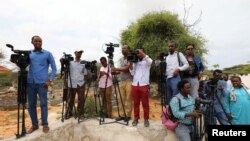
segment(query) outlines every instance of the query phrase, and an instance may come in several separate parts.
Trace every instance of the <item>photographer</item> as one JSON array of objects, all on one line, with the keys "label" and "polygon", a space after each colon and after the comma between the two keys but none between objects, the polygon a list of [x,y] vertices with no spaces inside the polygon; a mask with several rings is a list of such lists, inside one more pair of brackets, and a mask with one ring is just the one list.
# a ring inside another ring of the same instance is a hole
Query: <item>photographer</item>
[{"label": "photographer", "polygon": [[[57,69],[56,70],[56,65],[54,59],[52,55],[49,51],[42,49],[42,41],[41,37],[37,36],[33,36],[31,40],[32,45],[33,44],[34,48],[29,55],[30,60],[30,64],[28,73],[27,82],[27,90],[28,106],[28,110],[32,121],[32,125],[30,129],[26,132],[29,134],[38,129],[38,123],[36,105],[37,107],[37,93],[40,99],[41,115],[43,128],[43,132],[46,133],[49,131],[48,120],[47,121],[48,115],[48,111],[47,96],[48,86],[50,86],[52,82],[52,81],[55,77]],[[52,69],[52,71],[48,79],[48,71],[49,65]]]},{"label": "photographer", "polygon": [[[81,63],[81,58],[83,51],[83,50],[76,49],[74,53],[75,55],[75,60],[73,61],[69,60],[69,78],[68,84],[69,90],[69,98],[67,102],[68,104],[68,108],[66,112],[67,113],[65,118],[67,119],[73,116],[73,107],[75,103],[75,97],[77,92],[78,97],[77,110],[77,115],[81,114],[83,103],[84,101],[85,85],[87,77],[87,71],[84,64]],[[60,61],[63,63],[64,61],[68,61],[68,60],[61,59]]]},{"label": "photographer", "polygon": [[[122,113],[121,117],[119,117],[115,120],[129,120],[131,119],[132,106],[132,102],[131,87],[133,77],[132,76],[129,71],[129,65],[130,63],[127,58],[129,53],[129,47],[128,45],[124,45],[122,48],[122,51],[123,57],[121,57],[119,61],[120,63],[120,67],[118,68],[112,68],[112,71],[118,72],[120,73],[120,77],[121,81],[120,86],[119,84],[121,98],[119,98],[120,102],[119,103],[119,109],[123,110],[122,109],[122,103],[123,101],[125,111],[126,113],[127,119],[125,119],[125,116],[123,112]],[[122,98],[122,102],[121,100]]]},{"label": "photographer", "polygon": [[176,117],[179,123],[175,130],[175,132],[180,141],[191,141],[191,139],[193,131],[193,118],[200,118],[201,116],[201,112],[199,111],[195,111],[195,103],[194,99],[190,96],[190,91],[191,87],[189,82],[187,80],[183,80],[179,82],[177,86],[180,93],[175,96],[171,99],[170,104],[174,117]]},{"label": "photographer", "polygon": [[217,119],[221,125],[228,125],[228,121],[226,116],[225,105],[225,99],[226,83],[222,78],[222,71],[218,69],[217,69],[213,71],[213,78],[208,81],[205,85],[205,90],[206,96],[208,100],[212,100],[212,104],[210,107],[210,111],[212,112],[208,113],[211,115],[206,115],[210,118],[208,124],[211,125],[216,125],[216,117]]},{"label": "photographer", "polygon": [[131,64],[130,65],[130,71],[133,76],[132,89],[132,94],[134,102],[134,120],[132,123],[133,126],[137,126],[140,115],[139,110],[140,112],[140,103],[142,100],[142,104],[144,112],[144,126],[147,127],[149,126],[149,120],[148,122],[149,116],[149,100],[148,96],[149,92],[149,82],[150,68],[152,63],[152,59],[147,55],[145,53],[143,48],[138,48],[136,51],[138,59],[139,58],[138,62]]}]

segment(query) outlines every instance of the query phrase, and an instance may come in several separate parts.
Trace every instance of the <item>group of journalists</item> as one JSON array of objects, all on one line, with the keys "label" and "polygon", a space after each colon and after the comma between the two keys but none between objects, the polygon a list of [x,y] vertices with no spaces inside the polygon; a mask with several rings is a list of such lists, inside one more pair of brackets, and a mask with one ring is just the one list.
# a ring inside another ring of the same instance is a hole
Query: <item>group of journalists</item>
[{"label": "group of journalists", "polygon": [[[170,105],[174,116],[178,119],[179,125],[175,128],[175,132],[180,141],[189,141],[193,140],[192,135],[194,128],[194,122],[196,118],[201,118],[202,114],[206,116],[208,125],[241,125],[243,124],[250,125],[250,96],[246,87],[242,84],[240,76],[233,76],[229,79],[227,78],[223,79],[223,75],[221,70],[213,70],[213,78],[208,80],[202,81],[200,79],[204,70],[204,67],[200,57],[195,54],[195,45],[191,44],[186,45],[186,51],[184,54],[180,52],[176,51],[177,43],[171,40],[167,47],[168,53],[160,63],[165,62],[164,76],[165,86],[163,95],[164,99],[164,105]],[[151,65],[159,65],[156,60],[154,61],[148,56],[143,48],[138,48],[135,50],[136,60],[129,58],[130,49],[128,45],[122,45],[122,56],[119,61],[120,67],[109,64],[109,58],[103,57],[100,58],[101,67],[98,74],[99,86],[99,95],[104,99],[103,110],[105,118],[114,118],[119,121],[120,120],[128,121],[133,119],[132,126],[138,126],[140,117],[140,103],[142,103],[144,120],[143,124],[146,128],[150,126],[149,119],[150,108],[149,107],[149,96],[150,74]],[[26,133],[31,133],[39,128],[36,106],[38,94],[40,102],[43,132],[47,133],[49,131],[48,120],[48,109],[47,96],[48,86],[50,86],[56,75],[57,68],[52,54],[42,48],[42,38],[38,36],[33,36],[31,42],[34,48],[29,55],[30,63],[27,80],[27,87],[28,109],[32,124],[31,128]],[[75,59],[69,62],[70,68],[69,94],[70,96],[67,101],[68,106],[67,111],[66,118],[73,116],[73,108],[75,104],[75,97],[77,92],[78,101],[75,115],[81,114],[86,84],[88,81],[87,69],[81,58],[83,50],[75,50]],[[112,91],[114,75],[119,75],[120,84],[119,85],[120,90],[119,101],[119,108],[125,110],[117,117],[113,117],[112,106]],[[51,72],[48,79],[48,70],[51,66]],[[209,102],[203,103],[203,99]],[[196,108],[197,103],[201,104]],[[131,119],[132,111],[134,116]]]}]

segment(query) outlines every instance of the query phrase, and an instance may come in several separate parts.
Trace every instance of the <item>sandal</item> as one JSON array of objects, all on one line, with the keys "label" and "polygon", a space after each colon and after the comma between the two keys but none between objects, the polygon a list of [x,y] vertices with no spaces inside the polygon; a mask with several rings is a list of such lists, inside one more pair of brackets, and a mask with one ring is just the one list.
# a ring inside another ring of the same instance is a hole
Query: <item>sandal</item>
[{"label": "sandal", "polygon": [[27,132],[27,134],[30,134],[39,128],[36,126],[31,126],[31,127]]},{"label": "sandal", "polygon": [[50,126],[47,125],[43,126],[43,131],[44,133],[48,133],[49,131],[49,127]]}]

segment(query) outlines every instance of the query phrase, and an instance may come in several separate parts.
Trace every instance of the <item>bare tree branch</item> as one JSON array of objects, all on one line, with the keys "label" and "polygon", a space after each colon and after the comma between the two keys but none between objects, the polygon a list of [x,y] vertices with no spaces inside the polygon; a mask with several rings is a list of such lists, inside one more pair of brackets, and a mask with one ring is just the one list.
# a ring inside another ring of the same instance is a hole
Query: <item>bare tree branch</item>
[{"label": "bare tree branch", "polygon": [[189,28],[193,27],[198,24],[201,20],[202,14],[202,10],[200,13],[198,19],[193,22],[194,23],[189,24],[188,21],[189,16],[191,9],[193,6],[193,4],[187,8],[185,1],[185,0],[183,1],[184,11],[183,21],[182,19],[183,23],[183,24],[187,29],[191,29]]}]

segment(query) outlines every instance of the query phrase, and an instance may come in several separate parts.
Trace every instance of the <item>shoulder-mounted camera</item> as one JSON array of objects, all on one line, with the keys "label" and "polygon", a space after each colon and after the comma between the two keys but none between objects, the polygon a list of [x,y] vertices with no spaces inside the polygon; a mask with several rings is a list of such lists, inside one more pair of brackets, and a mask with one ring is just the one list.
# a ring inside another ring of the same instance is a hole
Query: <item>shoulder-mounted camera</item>
[{"label": "shoulder-mounted camera", "polygon": [[136,50],[137,51],[129,50],[129,55],[128,53],[127,59],[129,62],[133,62],[134,63],[138,62],[138,58],[139,59],[137,55],[139,52]]}]

